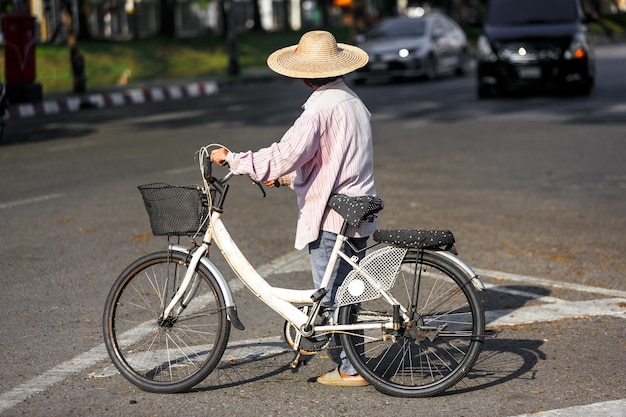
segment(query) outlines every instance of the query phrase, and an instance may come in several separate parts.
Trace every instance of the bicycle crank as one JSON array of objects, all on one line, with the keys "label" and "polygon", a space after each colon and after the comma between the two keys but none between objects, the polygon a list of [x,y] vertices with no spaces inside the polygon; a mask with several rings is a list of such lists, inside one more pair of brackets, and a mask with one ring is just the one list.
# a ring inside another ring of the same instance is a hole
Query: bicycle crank
[{"label": "bicycle crank", "polygon": [[[284,335],[286,343],[299,354],[294,361],[299,361],[299,355],[312,355],[324,349],[329,344],[332,334],[330,333],[318,334],[308,337],[303,337],[293,325],[286,321],[284,328]],[[314,322],[314,326],[319,326],[329,324],[331,313],[328,311],[321,311],[316,318]],[[303,307],[300,309],[307,313],[308,307]]]}]

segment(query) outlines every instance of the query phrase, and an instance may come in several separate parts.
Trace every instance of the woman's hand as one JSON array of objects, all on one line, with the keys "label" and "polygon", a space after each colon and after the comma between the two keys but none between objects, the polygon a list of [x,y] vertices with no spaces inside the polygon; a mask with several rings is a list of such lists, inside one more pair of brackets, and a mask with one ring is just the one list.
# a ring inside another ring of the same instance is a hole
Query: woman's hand
[{"label": "woman's hand", "polygon": [[211,151],[210,158],[211,162],[215,163],[221,166],[225,165],[226,157],[228,154],[228,150],[224,148],[219,148]]},{"label": "woman's hand", "polygon": [[288,175],[284,175],[286,176],[282,176],[276,180],[263,182],[263,183],[266,187],[273,188],[277,188],[281,186],[290,186],[291,184],[291,177]]}]

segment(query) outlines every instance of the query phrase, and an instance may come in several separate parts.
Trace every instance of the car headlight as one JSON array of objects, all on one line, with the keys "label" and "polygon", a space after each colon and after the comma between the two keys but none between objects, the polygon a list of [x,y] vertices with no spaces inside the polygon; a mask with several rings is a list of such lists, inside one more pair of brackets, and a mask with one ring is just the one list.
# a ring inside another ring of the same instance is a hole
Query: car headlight
[{"label": "car headlight", "polygon": [[497,57],[492,48],[487,38],[483,34],[478,38],[477,45],[477,49],[478,59],[481,61],[493,62],[497,60]]},{"label": "car headlight", "polygon": [[407,49],[409,48],[403,48],[398,50],[398,56],[402,58],[407,58],[411,55],[415,55],[418,53],[419,49],[415,48]]},{"label": "car headlight", "polygon": [[564,58],[569,60],[574,59],[581,59],[587,57],[589,49],[586,39],[582,33],[577,33],[574,37],[569,47],[564,54]]}]

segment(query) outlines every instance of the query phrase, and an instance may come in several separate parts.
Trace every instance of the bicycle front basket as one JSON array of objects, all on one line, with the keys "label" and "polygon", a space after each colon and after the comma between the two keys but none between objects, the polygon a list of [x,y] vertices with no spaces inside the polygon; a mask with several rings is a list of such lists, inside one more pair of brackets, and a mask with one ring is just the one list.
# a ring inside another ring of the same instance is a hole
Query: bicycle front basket
[{"label": "bicycle front basket", "polygon": [[205,231],[208,224],[205,220],[209,214],[207,198],[200,186],[192,185],[180,186],[161,183],[153,183],[139,186],[149,218],[152,231],[155,236],[189,236],[195,234],[202,227],[201,232]]}]

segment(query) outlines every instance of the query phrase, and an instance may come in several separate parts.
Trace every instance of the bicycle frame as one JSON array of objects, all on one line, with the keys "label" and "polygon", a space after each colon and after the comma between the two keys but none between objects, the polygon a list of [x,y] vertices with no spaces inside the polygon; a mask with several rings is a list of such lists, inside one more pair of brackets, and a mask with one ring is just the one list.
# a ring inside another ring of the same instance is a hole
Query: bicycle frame
[{"label": "bicycle frame", "polygon": [[[381,297],[392,306],[399,306],[399,312],[388,323],[341,325],[336,324],[313,326],[313,322],[320,309],[323,296],[317,289],[301,290],[273,287],[255,270],[233,240],[221,219],[222,207],[229,187],[225,184],[234,174],[230,171],[220,180],[211,177],[210,161],[205,157],[201,170],[205,181],[206,193],[210,191],[209,182],[219,193],[219,200],[211,211],[209,224],[203,238],[202,244],[195,248],[189,249],[179,246],[170,246],[170,250],[176,250],[192,256],[186,274],[180,287],[164,311],[160,319],[164,320],[168,318],[189,287],[199,262],[207,266],[218,282],[224,297],[229,320],[237,328],[243,330],[244,326],[238,319],[234,300],[228,284],[219,270],[207,257],[210,244],[214,241],[231,268],[248,289],[264,303],[296,328],[302,336],[309,337],[315,333],[353,331],[375,328],[388,329],[398,325],[398,320],[410,320],[405,307],[399,305],[389,292],[381,288],[378,282],[371,274],[343,252],[342,248],[348,239],[345,235],[347,223],[338,235],[321,283],[320,288],[326,291],[336,263],[340,257],[377,289]],[[449,262],[455,265],[467,276],[469,281],[480,291],[484,286],[475,272],[459,259],[451,254],[438,251],[424,250],[443,256]],[[187,301],[195,294],[191,290],[174,316],[178,315],[184,308]],[[313,305],[307,314],[295,305]]]},{"label": "bicycle frame", "polygon": [[[229,318],[235,327],[241,330],[244,328],[237,316],[235,303],[229,285],[219,270],[206,256],[210,243],[214,241],[231,268],[248,289],[264,303],[290,323],[304,336],[310,336],[314,333],[356,331],[374,328],[389,329],[394,326],[393,321],[368,325],[362,324],[346,325],[332,324],[312,327],[311,324],[321,304],[314,301],[316,289],[296,290],[271,286],[252,266],[233,240],[222,221],[220,212],[214,211],[211,217],[211,222],[204,236],[202,244],[193,250],[177,245],[170,245],[171,250],[191,255],[190,265],[179,289],[164,311],[162,318],[168,317],[189,287],[199,261],[207,266],[218,282],[225,299]],[[340,256],[369,281],[375,282],[374,278],[350,258],[342,252],[341,248],[347,239],[344,235],[339,234],[321,284],[322,289],[328,285],[335,264]],[[485,289],[475,272],[468,266],[451,254],[445,252],[427,250],[427,252],[436,253],[459,267],[470,278],[470,282],[480,290]],[[381,294],[391,305],[398,304],[384,289]],[[313,305],[308,315],[294,304]],[[400,313],[403,319],[407,319],[404,307],[400,307]]]},{"label": "bicycle frame", "polygon": [[[196,268],[200,261],[207,266],[217,280],[224,295],[230,320],[236,328],[244,329],[237,317],[234,300],[228,284],[221,273],[206,256],[210,243],[214,241],[231,268],[248,289],[264,303],[294,326],[305,336],[311,335],[313,331],[322,332],[331,332],[363,330],[367,328],[380,328],[382,324],[362,325],[341,325],[336,324],[321,326],[316,326],[314,330],[310,325],[317,312],[317,308],[312,309],[311,313],[307,315],[294,304],[315,305],[314,296],[317,290],[296,290],[271,286],[252,266],[233,240],[221,220],[221,213],[214,211],[211,217],[211,222],[201,245],[192,251],[180,245],[171,245],[170,250],[192,255],[189,267],[180,287],[163,313],[162,319],[168,317],[181,299],[191,282]],[[342,246],[348,237],[339,234],[321,285],[323,289],[328,285],[336,261],[340,257],[350,264],[353,268],[368,276],[367,272],[341,251]],[[394,326],[391,321],[387,326]]]}]

